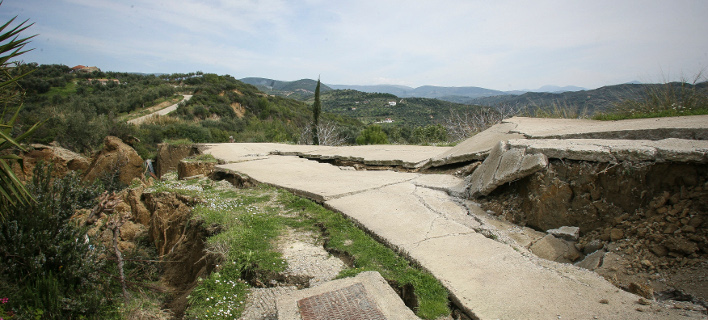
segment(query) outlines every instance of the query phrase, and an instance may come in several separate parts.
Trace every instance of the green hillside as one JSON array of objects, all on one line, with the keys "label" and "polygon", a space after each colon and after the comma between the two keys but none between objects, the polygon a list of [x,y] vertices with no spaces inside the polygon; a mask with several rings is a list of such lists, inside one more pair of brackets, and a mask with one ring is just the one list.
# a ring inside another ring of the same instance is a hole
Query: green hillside
[{"label": "green hillside", "polygon": [[[314,92],[317,82],[316,80],[307,79],[303,79],[295,81],[282,81],[263,78],[252,77],[240,79],[240,81],[254,86],[263,92],[272,95],[276,95],[299,100],[306,100],[311,98],[314,96]],[[321,91],[324,92],[332,90],[332,89],[325,85],[321,85]]]},{"label": "green hillside", "polygon": [[[31,138],[31,142],[48,144],[53,141],[76,152],[89,153],[99,148],[107,135],[113,135],[130,142],[143,157],[153,157],[157,144],[168,140],[187,139],[194,142],[228,142],[231,135],[237,142],[277,142],[298,143],[304,129],[308,127],[311,120],[311,106],[301,101],[265,94],[253,86],[226,75],[196,73],[163,75],[159,76],[111,72],[95,72],[91,74],[72,73],[69,67],[62,65],[48,65],[26,64],[15,71],[36,70],[20,82],[26,93],[19,126],[26,126],[41,120],[47,121]],[[194,94],[193,98],[167,117],[162,117],[157,121],[136,126],[125,123],[125,115],[138,112],[167,100],[175,99],[182,94]],[[359,121],[325,112],[322,116],[324,120],[335,124],[352,142],[363,126]],[[102,82],[93,79],[110,79]]]},{"label": "green hillside", "polygon": [[678,91],[689,91],[704,96],[708,95],[708,82],[694,84],[673,82],[664,84],[624,84],[607,86],[592,90],[557,93],[544,93],[530,92],[520,95],[509,95],[471,99],[458,97],[454,101],[490,106],[496,106],[502,104],[512,106],[518,109],[525,109],[533,113],[538,110],[551,111],[561,109],[568,113],[590,116],[606,112],[613,112],[617,106],[630,101],[637,101],[659,98],[653,96],[659,96],[673,92],[681,96],[687,96],[687,94],[682,94]]},{"label": "green hillside", "polygon": [[[449,116],[451,110],[458,112],[475,112],[481,107],[464,105],[435,99],[421,98],[400,98],[392,94],[380,93],[366,93],[353,90],[332,90],[322,94],[323,110],[330,113],[355,118],[366,124],[378,123],[412,127],[433,125],[441,122],[445,116]],[[388,118],[394,122],[385,122]]]}]

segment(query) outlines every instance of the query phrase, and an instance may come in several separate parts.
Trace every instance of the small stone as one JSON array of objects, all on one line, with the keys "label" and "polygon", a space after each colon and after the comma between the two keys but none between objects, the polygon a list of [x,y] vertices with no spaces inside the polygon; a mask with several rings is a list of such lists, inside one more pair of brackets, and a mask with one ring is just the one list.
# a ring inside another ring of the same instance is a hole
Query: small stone
[{"label": "small stone", "polygon": [[641,299],[638,299],[637,303],[639,303],[641,305],[650,305],[651,303],[651,302],[643,298],[639,298]]},{"label": "small stone", "polygon": [[605,299],[601,299],[599,302],[599,303],[604,304],[609,304],[609,300]]},{"label": "small stone", "polygon": [[646,267],[649,268],[653,267],[653,264],[651,263],[652,262],[646,259],[644,259],[640,261],[641,264]]},{"label": "small stone", "polygon": [[688,240],[680,238],[670,238],[664,243],[667,249],[672,252],[686,254],[684,255],[689,255],[694,253],[699,250],[697,244]]},{"label": "small stone", "polygon": [[682,232],[687,233],[694,233],[696,231],[695,227],[694,227],[690,225],[687,225],[682,228]]},{"label": "small stone", "polygon": [[667,214],[668,212],[668,208],[666,207],[661,207],[657,209],[657,213],[661,215]]},{"label": "small stone", "polygon": [[647,301],[642,298],[650,299],[653,299],[654,295],[654,292],[652,287],[648,285],[641,284],[634,282],[632,282],[628,287],[628,291],[643,297],[639,299],[640,304],[642,304],[641,301]]},{"label": "small stone", "polygon": [[669,201],[672,204],[678,204],[681,199],[681,197],[680,193],[675,193],[677,194],[672,195]]},{"label": "small stone", "polygon": [[598,250],[588,255],[581,261],[575,263],[575,267],[576,266],[593,271],[598,268],[601,264],[604,256],[606,252],[603,250]]},{"label": "small stone", "polygon": [[579,229],[578,227],[566,226],[562,226],[562,227],[554,229],[547,230],[547,233],[551,234],[556,237],[562,239],[569,241],[577,241],[579,238]]},{"label": "small stone", "polygon": [[603,241],[608,241],[612,238],[611,237],[609,232],[604,232],[604,233],[600,235],[599,239]]},{"label": "small stone", "polygon": [[529,249],[531,252],[542,258],[558,262],[567,263],[575,261],[582,255],[578,252],[574,245],[564,240],[556,238],[553,235],[549,234],[544,237],[532,245]]},{"label": "small stone", "polygon": [[667,248],[662,245],[658,244],[653,246],[650,249],[650,251],[659,257],[665,257],[668,253],[668,252]]},{"label": "small stone", "polygon": [[594,239],[587,243],[583,249],[583,251],[586,255],[594,252],[603,248],[603,244],[600,240],[596,239]]},{"label": "small stone", "polygon": [[700,227],[703,222],[703,219],[699,216],[694,216],[694,217],[690,219],[688,224],[693,227],[696,228]]},{"label": "small stone", "polygon": [[624,233],[621,229],[615,228],[614,228],[610,230],[610,237],[611,241],[616,241],[621,239],[624,237]]},{"label": "small stone", "polygon": [[679,229],[678,225],[676,224],[670,224],[664,229],[663,233],[666,234],[672,234]]}]

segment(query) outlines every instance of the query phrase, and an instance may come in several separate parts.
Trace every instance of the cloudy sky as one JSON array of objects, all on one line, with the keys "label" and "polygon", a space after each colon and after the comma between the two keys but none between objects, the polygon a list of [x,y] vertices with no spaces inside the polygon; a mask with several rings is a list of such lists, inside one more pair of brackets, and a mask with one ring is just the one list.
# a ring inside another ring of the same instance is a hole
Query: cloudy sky
[{"label": "cloudy sky", "polygon": [[180,73],[199,71],[231,75],[237,78],[254,76],[285,80],[322,77],[323,82],[331,84],[377,84],[475,86],[501,90],[534,89],[544,85],[574,85],[591,88],[631,81],[654,82],[692,77],[708,66],[708,0],[600,0],[584,1],[562,0],[535,1],[417,0],[168,0],[4,0],[0,10],[0,18],[7,20],[13,16],[36,23],[27,34],[39,34],[30,45],[36,49],[22,57],[25,62],[97,66],[105,71]]}]

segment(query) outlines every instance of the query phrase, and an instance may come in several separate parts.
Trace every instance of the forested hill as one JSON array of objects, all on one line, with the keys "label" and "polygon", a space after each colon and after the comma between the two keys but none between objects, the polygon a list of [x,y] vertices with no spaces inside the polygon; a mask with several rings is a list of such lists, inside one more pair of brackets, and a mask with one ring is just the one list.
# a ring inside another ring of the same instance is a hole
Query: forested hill
[{"label": "forested hill", "polygon": [[540,109],[565,109],[581,115],[591,116],[600,113],[605,112],[624,101],[629,101],[643,99],[661,93],[676,91],[680,88],[690,90],[694,88],[699,91],[708,93],[708,82],[704,82],[695,84],[681,83],[676,82],[663,84],[624,84],[601,87],[597,89],[571,92],[551,93],[530,92],[519,95],[508,95],[471,99],[463,99],[458,102],[490,106],[507,105],[517,108]]},{"label": "forested hill", "polygon": [[[313,97],[317,81],[309,79],[303,79],[295,81],[282,81],[264,78],[252,77],[240,79],[242,82],[253,85],[263,92],[268,94],[281,96],[301,100],[306,100]],[[320,90],[323,92],[333,90],[327,86],[322,84]]]},{"label": "forested hill", "polygon": [[[478,107],[431,98],[405,98],[391,93],[373,92],[364,92],[359,90],[345,89],[338,89],[334,90],[323,84],[321,88],[321,97],[324,111],[342,116],[354,118],[366,124],[380,124],[402,126],[428,126],[440,123],[445,116],[449,116],[450,112],[465,112],[480,109]],[[296,81],[281,81],[264,78],[245,78],[240,80],[253,85],[267,93],[292,98],[304,101],[311,105],[314,101],[314,92],[317,81],[308,79],[304,79]],[[431,92],[435,91],[437,87],[421,87]]]},{"label": "forested hill", "polygon": [[480,107],[464,105],[441,100],[424,98],[401,98],[392,94],[382,93],[366,93],[354,90],[332,90],[321,94],[323,110],[333,114],[355,118],[366,124],[379,123],[384,123],[410,127],[434,125],[442,122],[444,117],[449,116],[451,112],[464,113],[478,110]]},{"label": "forested hill", "polygon": [[[186,139],[195,142],[227,142],[232,135],[236,141],[249,142],[279,142],[298,143],[303,131],[308,128],[312,117],[310,106],[301,101],[265,94],[252,85],[246,84],[230,76],[198,73],[164,75],[159,76],[111,72],[75,73],[66,65],[39,65],[31,63],[22,65],[17,71],[35,69],[33,73],[21,80],[20,84],[26,92],[19,125],[26,127],[38,121],[46,121],[32,137],[31,141],[45,144],[55,141],[61,145],[75,151],[88,153],[98,149],[107,135],[115,135],[126,141],[131,141],[142,157],[154,157],[156,144],[169,140]],[[137,126],[127,124],[126,119],[134,114],[161,103],[167,104],[179,101],[183,94],[194,94],[192,99],[167,117]],[[324,113],[323,119],[335,123],[343,130],[358,132],[362,126],[358,121]]]}]

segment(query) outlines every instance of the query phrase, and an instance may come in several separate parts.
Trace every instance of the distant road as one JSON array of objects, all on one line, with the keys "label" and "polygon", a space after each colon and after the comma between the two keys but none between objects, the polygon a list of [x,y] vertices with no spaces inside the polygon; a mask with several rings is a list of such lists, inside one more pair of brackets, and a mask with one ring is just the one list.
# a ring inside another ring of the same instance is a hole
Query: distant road
[{"label": "distant road", "polygon": [[192,98],[193,95],[183,95],[184,99],[181,101],[177,103],[165,108],[149,114],[144,116],[139,117],[128,121],[129,124],[137,125],[141,124],[147,120],[148,119],[157,115],[166,115],[171,112],[177,109],[179,103],[183,101],[187,101]]}]

